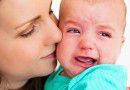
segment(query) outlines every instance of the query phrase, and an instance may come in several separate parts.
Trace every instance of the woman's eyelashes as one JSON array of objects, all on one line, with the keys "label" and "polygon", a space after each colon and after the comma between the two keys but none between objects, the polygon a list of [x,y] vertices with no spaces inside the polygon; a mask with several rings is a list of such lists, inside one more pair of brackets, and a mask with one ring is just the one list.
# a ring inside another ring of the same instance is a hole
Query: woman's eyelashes
[{"label": "woman's eyelashes", "polygon": [[32,35],[35,31],[36,26],[33,24],[34,25],[30,25],[27,29],[22,32],[21,32],[19,36],[23,38],[27,38]]},{"label": "woman's eyelashes", "polygon": [[[35,21],[36,23],[37,21],[40,17],[37,18],[32,22],[33,23],[29,25],[26,29],[21,32],[20,32],[18,36],[20,36],[22,38],[27,38],[31,36],[36,30],[37,25],[35,25]],[[53,10],[50,10],[49,13],[50,16],[53,15]]]}]

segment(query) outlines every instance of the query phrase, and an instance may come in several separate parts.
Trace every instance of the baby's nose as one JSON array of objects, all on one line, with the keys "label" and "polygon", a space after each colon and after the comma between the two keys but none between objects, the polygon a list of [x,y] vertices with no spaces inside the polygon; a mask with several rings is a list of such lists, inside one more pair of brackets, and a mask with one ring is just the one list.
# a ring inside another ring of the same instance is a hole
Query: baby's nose
[{"label": "baby's nose", "polygon": [[91,35],[91,38],[88,34],[88,36],[82,37],[79,44],[80,48],[86,50],[93,50],[95,47],[95,42],[93,41],[95,41],[93,37]]}]

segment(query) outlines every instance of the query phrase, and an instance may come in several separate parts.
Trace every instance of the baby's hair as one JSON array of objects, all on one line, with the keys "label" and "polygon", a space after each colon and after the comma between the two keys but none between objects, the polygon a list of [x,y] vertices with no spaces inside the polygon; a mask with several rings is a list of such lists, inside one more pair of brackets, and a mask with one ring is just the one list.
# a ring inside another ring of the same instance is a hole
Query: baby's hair
[{"label": "baby's hair", "polygon": [[85,1],[89,4],[92,5],[90,4],[94,4],[98,2],[101,2],[103,0],[83,0]]},{"label": "baby's hair", "polygon": [[[94,4],[100,2],[105,1],[107,0],[82,0],[88,2],[90,4]],[[121,3],[124,3],[124,0],[113,0],[113,2],[116,1],[121,1]]]}]

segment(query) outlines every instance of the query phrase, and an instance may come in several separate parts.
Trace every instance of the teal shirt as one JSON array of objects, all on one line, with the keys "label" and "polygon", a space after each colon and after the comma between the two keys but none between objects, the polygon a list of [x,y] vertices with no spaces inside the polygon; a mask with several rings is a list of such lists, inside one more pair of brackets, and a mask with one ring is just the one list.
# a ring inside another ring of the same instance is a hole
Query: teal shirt
[{"label": "teal shirt", "polygon": [[45,85],[44,89],[47,90],[126,90],[127,84],[127,73],[126,69],[121,66],[117,65],[105,64],[101,64],[103,65],[97,65],[90,68],[86,70],[80,74],[73,78],[71,78],[64,76],[60,75],[63,70],[63,68],[61,67],[48,78]]}]

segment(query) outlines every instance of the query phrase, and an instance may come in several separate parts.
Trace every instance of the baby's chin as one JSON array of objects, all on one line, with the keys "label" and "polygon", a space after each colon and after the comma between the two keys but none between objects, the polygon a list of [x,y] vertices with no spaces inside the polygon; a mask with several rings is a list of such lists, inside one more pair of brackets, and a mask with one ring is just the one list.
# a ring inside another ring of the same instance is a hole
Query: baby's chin
[{"label": "baby's chin", "polygon": [[[63,71],[62,74],[63,76],[67,76],[72,78],[80,74],[89,68],[94,66],[98,65],[98,60],[92,58],[86,57],[77,57],[72,61],[74,62],[70,64],[73,64],[71,68],[67,68],[69,69],[67,71]],[[67,72],[69,73],[66,73]]]},{"label": "baby's chin", "polygon": [[99,65],[97,62],[92,65],[84,68],[83,66],[81,69],[74,72],[73,71],[73,76],[69,76],[72,77],[74,77],[82,73],[86,70],[94,66]]}]

